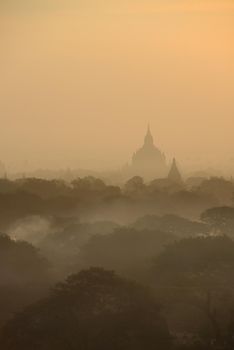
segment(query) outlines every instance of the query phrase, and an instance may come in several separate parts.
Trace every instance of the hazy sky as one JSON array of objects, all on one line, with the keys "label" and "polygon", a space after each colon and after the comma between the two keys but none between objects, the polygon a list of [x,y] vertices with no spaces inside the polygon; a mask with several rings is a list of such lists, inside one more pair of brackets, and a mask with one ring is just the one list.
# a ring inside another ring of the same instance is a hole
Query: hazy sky
[{"label": "hazy sky", "polygon": [[127,162],[133,151],[141,145],[148,121],[150,121],[156,144],[170,157],[175,156],[185,168],[191,167],[222,166],[234,170],[234,0],[180,0],[0,0],[0,78],[0,118],[1,122],[0,157],[10,168],[21,169],[25,166],[29,169],[45,167],[55,168],[70,167],[97,168],[116,168]]}]

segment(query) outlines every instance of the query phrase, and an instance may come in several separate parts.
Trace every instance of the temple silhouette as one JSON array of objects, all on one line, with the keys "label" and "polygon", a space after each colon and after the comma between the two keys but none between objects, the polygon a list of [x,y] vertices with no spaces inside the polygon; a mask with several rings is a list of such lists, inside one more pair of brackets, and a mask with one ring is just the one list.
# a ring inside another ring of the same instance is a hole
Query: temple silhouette
[{"label": "temple silhouette", "polygon": [[143,177],[147,182],[156,178],[162,178],[167,177],[169,170],[164,153],[160,149],[155,146],[152,134],[150,128],[149,124],[147,130],[144,140],[143,146],[139,149],[133,154],[131,163],[127,166],[127,170],[128,176],[139,176]]}]

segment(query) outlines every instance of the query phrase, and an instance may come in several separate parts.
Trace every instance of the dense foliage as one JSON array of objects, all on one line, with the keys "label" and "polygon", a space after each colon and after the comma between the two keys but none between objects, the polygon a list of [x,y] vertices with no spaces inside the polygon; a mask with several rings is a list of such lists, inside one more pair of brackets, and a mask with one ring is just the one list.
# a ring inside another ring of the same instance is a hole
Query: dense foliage
[{"label": "dense foliage", "polygon": [[142,349],[169,349],[171,340],[166,324],[159,312],[159,308],[152,295],[144,288],[134,283],[120,278],[112,272],[93,268],[69,277],[65,283],[57,285],[52,294],[46,299],[28,308],[22,313],[15,317],[3,330],[3,334],[0,344],[6,350],[23,350],[28,349],[43,350],[89,349],[117,350]]}]

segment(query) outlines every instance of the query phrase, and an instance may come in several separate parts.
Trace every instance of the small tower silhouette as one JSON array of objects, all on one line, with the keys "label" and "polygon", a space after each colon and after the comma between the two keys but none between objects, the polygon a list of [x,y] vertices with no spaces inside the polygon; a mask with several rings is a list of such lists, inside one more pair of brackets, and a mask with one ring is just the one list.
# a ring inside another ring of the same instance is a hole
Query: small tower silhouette
[{"label": "small tower silhouette", "polygon": [[168,179],[176,183],[181,183],[183,182],[182,177],[178,169],[177,164],[175,158],[173,158],[173,160],[171,168],[168,175]]}]

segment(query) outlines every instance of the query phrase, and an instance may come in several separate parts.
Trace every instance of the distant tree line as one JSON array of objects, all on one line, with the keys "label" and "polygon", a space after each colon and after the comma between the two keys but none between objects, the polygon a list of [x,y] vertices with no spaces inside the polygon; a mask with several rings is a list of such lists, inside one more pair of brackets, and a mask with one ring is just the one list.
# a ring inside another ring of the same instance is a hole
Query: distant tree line
[{"label": "distant tree line", "polygon": [[167,179],[155,180],[148,184],[145,184],[142,178],[136,176],[128,181],[123,187],[108,185],[102,180],[91,176],[83,178],[78,178],[69,183],[59,180],[49,180],[33,178],[24,178],[13,181],[6,179],[0,179],[0,229],[5,230],[5,228],[15,220],[31,215],[41,215],[56,216],[67,215],[75,211],[77,215],[81,216],[93,213],[103,215],[103,213],[115,215],[117,219],[125,220],[149,213],[149,212],[161,214],[170,213],[188,217],[197,217],[205,210],[211,207],[220,206],[232,206],[233,202],[234,183],[221,178],[212,178],[208,180],[204,180],[197,185],[195,180],[192,187],[191,182],[177,184],[172,182]]}]

